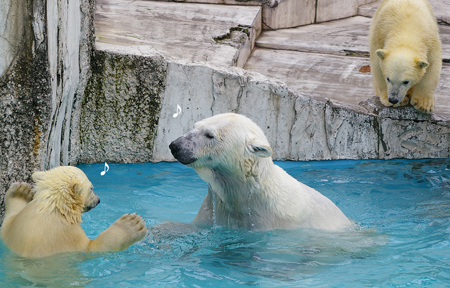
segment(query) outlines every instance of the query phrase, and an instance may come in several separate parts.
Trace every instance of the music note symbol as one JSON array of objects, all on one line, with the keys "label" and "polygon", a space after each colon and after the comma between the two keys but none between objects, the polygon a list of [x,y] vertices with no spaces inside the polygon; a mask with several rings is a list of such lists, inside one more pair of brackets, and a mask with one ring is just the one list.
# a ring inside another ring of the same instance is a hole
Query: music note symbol
[{"label": "music note symbol", "polygon": [[173,118],[175,118],[182,113],[180,112],[182,111],[180,106],[178,104],[177,106],[177,111],[174,115],[173,113]]},{"label": "music note symbol", "polygon": [[99,174],[102,176],[106,174],[106,172],[110,171],[109,170],[109,166],[105,161],[104,171],[103,171]]}]

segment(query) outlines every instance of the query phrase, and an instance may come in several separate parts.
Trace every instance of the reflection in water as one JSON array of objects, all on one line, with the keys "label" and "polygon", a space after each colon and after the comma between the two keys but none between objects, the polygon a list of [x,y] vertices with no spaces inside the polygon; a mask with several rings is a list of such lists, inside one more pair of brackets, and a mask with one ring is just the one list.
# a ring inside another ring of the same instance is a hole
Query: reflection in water
[{"label": "reflection in water", "polygon": [[31,286],[44,287],[48,286],[53,287],[75,287],[79,286],[83,287],[87,284],[91,282],[90,278],[83,275],[80,271],[79,264],[89,258],[81,253],[65,253],[39,259],[29,259],[21,257],[9,251],[2,242],[1,256],[0,273],[1,282],[9,284],[10,287]]}]

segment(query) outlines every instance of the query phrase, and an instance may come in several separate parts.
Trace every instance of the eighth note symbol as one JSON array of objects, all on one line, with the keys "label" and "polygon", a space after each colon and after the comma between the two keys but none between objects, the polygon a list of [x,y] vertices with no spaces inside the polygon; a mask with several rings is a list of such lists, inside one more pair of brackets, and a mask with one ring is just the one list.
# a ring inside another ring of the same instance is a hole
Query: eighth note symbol
[{"label": "eighth note symbol", "polygon": [[106,174],[106,172],[110,171],[109,170],[109,166],[105,161],[104,171],[103,171],[99,174],[102,176]]},{"label": "eighth note symbol", "polygon": [[178,104],[177,107],[177,113],[173,114],[173,118],[175,118],[182,113],[180,112],[182,111],[180,106]]}]

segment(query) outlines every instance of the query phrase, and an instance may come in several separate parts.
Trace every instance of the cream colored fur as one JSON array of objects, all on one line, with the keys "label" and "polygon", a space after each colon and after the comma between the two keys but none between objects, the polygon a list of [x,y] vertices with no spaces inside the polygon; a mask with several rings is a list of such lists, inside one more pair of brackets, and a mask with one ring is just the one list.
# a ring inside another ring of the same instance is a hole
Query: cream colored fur
[{"label": "cream colored fur", "polygon": [[248,118],[239,114],[225,113],[208,118],[196,123],[193,130],[171,143],[172,152],[176,158],[186,162],[195,159],[192,163],[186,164],[195,170],[201,178],[209,184],[209,190],[199,211],[193,222],[199,225],[210,225],[214,223],[232,228],[243,228],[251,230],[290,229],[306,227],[328,230],[341,230],[351,226],[351,222],[347,218],[335,204],[317,191],[297,181],[272,161],[272,150],[262,130]]},{"label": "cream colored fur", "polygon": [[94,240],[89,240],[80,225],[81,221],[81,213],[95,207],[99,202],[98,196],[93,192],[91,183],[83,172],[76,167],[64,166],[44,172],[35,172],[32,177],[35,183],[32,189],[28,183],[13,183],[5,195],[5,215],[1,231],[1,236],[6,245],[13,251],[22,256],[33,258],[49,256],[56,253],[75,251],[95,252],[120,251],[125,249],[134,243],[144,238],[147,232],[144,221],[137,214],[125,214]]},{"label": "cream colored fur", "polygon": [[442,64],[441,45],[437,23],[431,8],[427,0],[383,0],[379,6],[372,21],[369,38],[370,48],[371,71],[373,76],[373,85],[376,93],[384,105],[397,107],[411,103],[417,110],[428,113],[434,111],[434,91],[438,83]]}]

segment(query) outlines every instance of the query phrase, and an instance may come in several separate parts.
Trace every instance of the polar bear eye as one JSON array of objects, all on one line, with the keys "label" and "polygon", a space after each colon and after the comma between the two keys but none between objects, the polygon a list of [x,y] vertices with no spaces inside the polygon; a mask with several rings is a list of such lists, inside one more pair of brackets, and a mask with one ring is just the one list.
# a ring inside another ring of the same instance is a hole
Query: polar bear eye
[{"label": "polar bear eye", "polygon": [[404,86],[405,85],[408,85],[410,81],[408,80],[407,80],[403,81]]},{"label": "polar bear eye", "polygon": [[214,139],[215,138],[213,134],[211,132],[207,131],[206,133],[205,131],[205,136],[209,139]]},{"label": "polar bear eye", "polygon": [[388,78],[387,76],[387,81],[390,82],[389,76]]}]

